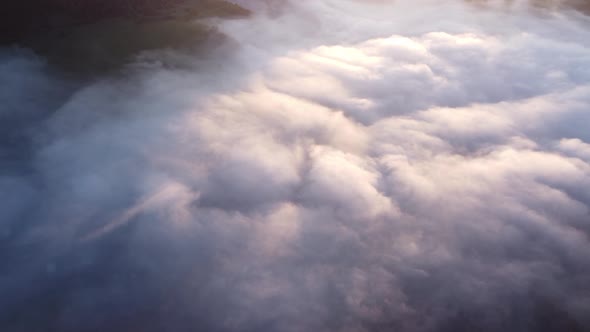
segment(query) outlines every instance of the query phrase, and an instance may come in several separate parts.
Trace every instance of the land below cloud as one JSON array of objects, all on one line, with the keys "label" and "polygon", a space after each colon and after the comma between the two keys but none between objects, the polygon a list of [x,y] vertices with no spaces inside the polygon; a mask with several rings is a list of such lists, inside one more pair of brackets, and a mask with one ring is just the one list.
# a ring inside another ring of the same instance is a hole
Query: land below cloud
[{"label": "land below cloud", "polygon": [[41,2],[35,1],[14,1],[4,5],[0,12],[4,19],[0,24],[0,45],[27,48],[44,57],[52,64],[69,72],[86,74],[112,71],[131,61],[141,52],[161,49],[190,50],[201,47],[211,40],[222,38],[220,34],[202,20],[214,18],[242,18],[250,15],[250,11],[234,3],[221,0],[185,0],[163,1],[130,0],[124,1],[80,1],[46,0]]}]

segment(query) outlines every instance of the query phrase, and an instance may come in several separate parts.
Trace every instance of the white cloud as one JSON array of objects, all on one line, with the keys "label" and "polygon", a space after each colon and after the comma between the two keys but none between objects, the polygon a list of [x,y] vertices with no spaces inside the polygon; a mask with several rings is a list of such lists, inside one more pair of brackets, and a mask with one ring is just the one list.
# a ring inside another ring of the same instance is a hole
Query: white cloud
[{"label": "white cloud", "polygon": [[[223,24],[220,28],[235,41],[226,58],[203,59],[191,70],[147,69],[129,77],[98,81],[76,91],[33,128],[29,173],[7,175],[0,180],[0,198],[4,207],[0,233],[10,239],[4,264],[13,268],[0,282],[0,290],[9,293],[0,304],[26,317],[28,308],[44,311],[45,296],[58,304],[60,319],[41,315],[37,322],[71,331],[92,328],[124,330],[117,314],[123,311],[130,327],[138,330],[301,331],[452,331],[460,329],[554,331],[539,316],[549,315],[563,331],[589,327],[590,217],[589,73],[588,26],[565,15],[541,18],[516,9],[512,12],[477,12],[454,3],[416,5],[409,2],[328,0],[291,3],[286,11]],[[12,70],[0,74],[0,82],[28,74],[33,82],[55,81],[52,77],[30,70],[32,61],[12,54],[3,65]],[[35,109],[22,95],[6,94],[12,108]],[[53,267],[44,279],[30,286],[48,263]],[[30,244],[34,246],[25,262],[14,263]],[[57,287],[62,295],[54,298],[44,290]],[[30,326],[13,320],[8,327]]]}]

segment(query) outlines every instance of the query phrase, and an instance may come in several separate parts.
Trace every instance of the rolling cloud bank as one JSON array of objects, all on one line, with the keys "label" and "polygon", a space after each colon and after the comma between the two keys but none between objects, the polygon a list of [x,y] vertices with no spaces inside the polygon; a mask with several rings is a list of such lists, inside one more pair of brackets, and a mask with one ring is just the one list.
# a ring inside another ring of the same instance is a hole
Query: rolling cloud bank
[{"label": "rolling cloud bank", "polygon": [[215,34],[224,36],[197,50],[157,49],[143,52],[117,73],[82,79],[62,72],[43,57],[23,47],[0,48],[0,330],[8,332],[55,331],[177,331],[336,331],[340,332],[383,331],[452,332],[463,331],[590,331],[590,17],[569,7],[549,12],[517,1],[508,6],[502,2],[414,1],[303,0],[290,2],[241,1],[255,13],[246,19],[207,22],[216,26]]}]

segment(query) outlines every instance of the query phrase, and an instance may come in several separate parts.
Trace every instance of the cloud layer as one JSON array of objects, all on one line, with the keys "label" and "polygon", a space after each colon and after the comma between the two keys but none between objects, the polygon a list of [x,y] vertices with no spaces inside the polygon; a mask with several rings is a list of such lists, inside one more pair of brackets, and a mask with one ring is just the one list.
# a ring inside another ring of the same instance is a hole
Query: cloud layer
[{"label": "cloud layer", "polygon": [[165,69],[153,60],[171,51],[150,52],[118,77],[104,77],[80,85],[53,72],[41,58],[21,49],[0,51],[0,142],[0,247],[0,321],[3,331],[370,331],[587,331],[590,327],[590,112],[590,32],[587,19],[581,14],[558,12],[540,18],[516,7],[510,11],[478,9],[456,2],[414,4],[408,1],[311,0],[273,6],[269,15],[263,1],[250,4],[262,13],[246,20],[219,23],[219,30],[230,38],[211,55],[192,56],[190,69]]}]

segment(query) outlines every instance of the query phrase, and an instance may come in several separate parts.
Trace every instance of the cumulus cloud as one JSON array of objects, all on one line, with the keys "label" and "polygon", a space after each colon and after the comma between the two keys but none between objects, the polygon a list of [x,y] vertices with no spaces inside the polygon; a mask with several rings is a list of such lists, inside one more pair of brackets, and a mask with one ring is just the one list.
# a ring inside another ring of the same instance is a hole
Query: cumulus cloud
[{"label": "cumulus cloud", "polygon": [[43,58],[24,50],[3,50],[0,59],[0,129],[0,231],[1,243],[0,322],[3,331],[472,331],[587,331],[590,327],[590,116],[590,29],[586,18],[567,12],[540,17],[525,11],[477,10],[460,1],[438,2],[325,0],[290,2],[248,2],[259,14],[245,20],[214,22],[230,43],[213,54],[195,55],[190,67],[166,68],[153,61],[161,55],[150,53],[148,66],[141,55],[120,74],[81,82],[56,74]]}]

